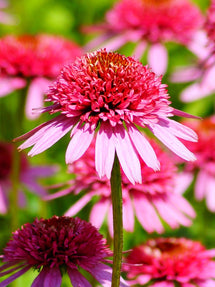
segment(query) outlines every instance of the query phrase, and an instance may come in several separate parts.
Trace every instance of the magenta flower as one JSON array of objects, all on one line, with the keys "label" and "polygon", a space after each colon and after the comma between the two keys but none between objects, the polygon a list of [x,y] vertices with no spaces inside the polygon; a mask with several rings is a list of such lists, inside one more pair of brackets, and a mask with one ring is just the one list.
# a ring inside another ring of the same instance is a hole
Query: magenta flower
[{"label": "magenta flower", "polygon": [[34,36],[30,35],[18,36],[13,36],[12,35],[3,37],[0,41],[0,97],[9,94],[13,91],[25,87],[30,80],[25,111],[26,109],[26,114],[30,119],[35,118],[35,114],[32,115],[32,108],[37,108],[42,106],[43,102],[43,96],[48,87],[51,82],[58,74],[62,65],[74,60],[77,56],[81,56],[82,53],[80,48],[75,43],[57,36],[45,35],[38,35]]},{"label": "magenta flower", "polygon": [[104,50],[87,54],[68,65],[64,66],[57,80],[50,87],[46,100],[54,103],[41,111],[52,113],[61,112],[58,116],[39,126],[15,140],[28,139],[20,146],[20,150],[33,146],[28,155],[33,156],[42,152],[50,147],[71,130],[71,139],[66,152],[66,163],[71,164],[85,153],[96,133],[95,158],[95,164],[99,177],[106,175],[110,179],[115,152],[119,159],[123,171],[132,183],[141,182],[141,168],[138,154],[148,166],[155,170],[159,170],[159,163],[152,147],[142,133],[138,130],[136,126],[147,128],[170,149],[185,160],[195,160],[195,156],[179,141],[177,137],[187,140],[196,141],[197,137],[194,131],[168,118],[174,115],[190,116],[171,107],[165,84],[161,84],[161,77],[157,77],[151,70],[132,58],[123,56],[117,53],[108,53]]},{"label": "magenta flower", "polygon": [[[56,167],[52,166],[30,166],[24,154],[21,154],[20,167],[20,176],[19,195],[20,205],[23,205],[25,199],[23,191],[22,192],[23,187],[27,188],[28,190],[41,196],[46,195],[46,190],[38,183],[38,179],[44,177],[50,176],[56,172]],[[8,143],[0,142],[0,214],[6,213],[8,209],[8,201],[9,193],[12,187],[12,182],[11,175],[12,177],[13,152],[13,148],[12,144]]]},{"label": "magenta flower", "polygon": [[215,212],[215,115],[198,122],[199,121],[191,122],[186,122],[186,124],[195,130],[198,135],[199,139],[198,143],[188,143],[189,149],[195,153],[197,159],[195,162],[189,164],[185,163],[184,169],[180,176],[182,181],[187,181],[188,186],[193,180],[196,176],[195,186],[194,190],[196,199],[201,201],[205,196],[207,207],[211,212]]},{"label": "magenta flower", "polygon": [[[215,249],[208,250],[199,242],[184,238],[159,238],[147,240],[149,241],[133,249],[127,258],[127,262],[131,265],[125,265],[127,273],[129,279],[133,279],[130,283],[143,285],[150,282],[152,287],[172,287],[176,286],[175,283],[181,287],[196,286],[202,287],[209,286],[214,286],[215,282],[215,263],[212,259],[215,255]],[[141,266],[136,266],[133,264],[138,264]]]},{"label": "magenta flower", "polygon": [[[93,225],[87,222],[78,218],[62,217],[55,216],[50,219],[36,219],[32,224],[28,223],[24,225],[18,230],[14,232],[11,239],[7,244],[4,250],[3,260],[5,264],[0,267],[0,277],[12,273],[9,277],[0,283],[0,287],[5,287],[10,283],[32,268],[38,270],[39,274],[32,283],[31,287],[60,287],[63,273],[67,272],[70,278],[73,287],[92,287],[88,281],[80,272],[80,267],[88,272],[104,287],[111,287],[112,268],[105,263],[110,262],[104,258],[111,256],[112,253],[106,245],[102,236]],[[122,281],[120,286],[124,287],[128,285]]]},{"label": "magenta flower", "polygon": [[201,26],[203,22],[203,17],[199,9],[192,3],[188,0],[120,0],[115,5],[106,15],[106,20],[104,24],[99,25],[92,27],[85,27],[86,31],[92,32],[94,31],[99,32],[100,30],[101,35],[94,39],[86,47],[86,49],[91,49],[100,46],[106,47],[109,50],[114,50],[119,48],[128,42],[134,42],[137,44],[133,55],[140,59],[149,45],[148,60],[149,65],[155,73],[159,75],[165,73],[167,67],[168,57],[167,51],[165,47],[165,42],[176,42],[188,47],[192,42],[196,32]]},{"label": "magenta flower", "polygon": [[[161,218],[173,228],[179,227],[179,223],[188,227],[192,222],[189,217],[195,217],[195,213],[193,209],[186,199],[182,197],[179,191],[179,182],[176,182],[177,176],[177,172],[176,168],[170,159],[154,141],[149,141],[156,153],[161,165],[160,171],[155,172],[150,168],[140,159],[141,168],[141,172],[143,180],[141,184],[132,185],[128,180],[124,173],[122,173],[123,219],[123,225],[125,230],[129,232],[134,232],[134,217],[135,213],[138,220],[147,232],[156,232],[160,233],[164,231],[160,218]],[[110,185],[109,181],[106,177],[98,178],[96,173],[94,160],[95,156],[95,150],[92,144],[83,157],[69,166],[70,172],[76,174],[76,179],[69,181],[70,187],[51,195],[44,197],[47,199],[53,199],[71,193],[77,194],[84,190],[84,194],[66,213],[67,216],[73,216],[90,201],[95,197],[99,198],[94,204],[90,214],[90,220],[94,226],[100,228],[107,215],[110,236],[113,236],[112,206]]]}]

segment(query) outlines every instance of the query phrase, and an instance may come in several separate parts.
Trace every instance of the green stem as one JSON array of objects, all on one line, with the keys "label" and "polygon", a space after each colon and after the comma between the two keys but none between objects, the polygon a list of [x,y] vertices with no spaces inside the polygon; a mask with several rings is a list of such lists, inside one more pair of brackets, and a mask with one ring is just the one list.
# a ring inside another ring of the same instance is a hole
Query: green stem
[{"label": "green stem", "polygon": [[112,171],[111,176],[111,192],[112,196],[113,216],[113,221],[114,235],[113,244],[114,248],[113,263],[112,284],[112,287],[117,287],[120,285],[121,263],[122,259],[123,241],[123,230],[122,209],[122,194],[121,179],[120,166],[118,158],[116,154],[115,153],[115,157]]}]

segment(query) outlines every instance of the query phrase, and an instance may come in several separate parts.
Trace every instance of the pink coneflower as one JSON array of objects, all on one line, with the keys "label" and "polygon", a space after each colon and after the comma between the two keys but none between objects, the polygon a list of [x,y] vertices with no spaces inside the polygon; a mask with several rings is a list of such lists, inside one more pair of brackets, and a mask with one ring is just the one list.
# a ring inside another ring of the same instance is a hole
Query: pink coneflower
[{"label": "pink coneflower", "polygon": [[[24,154],[21,154],[20,165],[20,174],[19,179],[20,181],[19,186],[20,204],[24,203],[23,202],[23,193],[22,191],[23,187],[28,189],[28,190],[41,196],[43,196],[46,194],[46,190],[38,183],[38,178],[46,177],[52,175],[56,171],[56,167],[46,166],[31,166],[27,161],[27,159]],[[3,214],[7,212],[8,208],[8,201],[9,193],[12,187],[12,182],[11,175],[12,177],[13,154],[13,148],[12,144],[0,142],[0,213]]]},{"label": "pink coneflower", "polygon": [[[0,287],[5,287],[10,283],[32,268],[38,270],[40,273],[35,279],[31,286],[34,287],[60,287],[63,273],[67,272],[70,278],[73,287],[92,287],[88,281],[80,272],[80,268],[90,273],[102,286],[111,287],[111,278],[112,270],[110,266],[105,264],[110,261],[105,259],[113,254],[106,245],[102,236],[93,225],[87,222],[78,218],[62,217],[55,216],[49,219],[36,219],[32,224],[28,223],[24,225],[18,230],[13,233],[12,238],[7,244],[4,250],[3,261],[6,263],[0,267],[0,277],[12,273],[12,275],[0,283]],[[128,285],[121,280],[121,286],[124,287]]]},{"label": "pink coneflower", "polygon": [[110,179],[115,152],[119,159],[123,171],[132,183],[141,182],[141,168],[138,154],[148,166],[155,170],[159,170],[159,163],[152,147],[142,133],[138,130],[136,126],[147,128],[170,149],[185,160],[195,160],[195,156],[179,141],[177,137],[193,141],[197,140],[196,134],[190,129],[168,118],[174,115],[190,116],[187,114],[171,107],[165,84],[161,84],[161,77],[157,77],[150,69],[132,58],[123,56],[117,53],[108,52],[102,50],[87,54],[77,59],[74,63],[64,66],[57,80],[50,87],[47,97],[47,101],[52,101],[53,105],[43,109],[42,112],[56,113],[61,112],[58,116],[42,124],[16,140],[28,139],[20,146],[20,150],[35,145],[28,155],[33,156],[42,152],[50,147],[71,130],[71,139],[66,152],[66,163],[70,164],[81,157],[89,147],[91,142],[96,134],[95,157],[95,166],[100,177],[105,175]]},{"label": "pink coneflower", "polygon": [[201,200],[205,197],[207,206],[210,211],[215,212],[215,115],[198,122],[187,122],[185,123],[197,132],[199,139],[198,143],[189,143],[188,145],[190,150],[193,151],[196,156],[197,160],[193,163],[185,164],[183,173],[181,174],[182,178],[186,179],[191,183],[196,174],[195,191],[195,195],[196,199]]},{"label": "pink coneflower", "polygon": [[32,114],[32,108],[37,108],[42,106],[44,93],[48,88],[48,86],[51,82],[58,74],[62,65],[74,60],[77,56],[81,56],[81,48],[76,44],[70,41],[57,36],[47,35],[41,35],[5,36],[0,41],[0,96],[4,96],[17,89],[23,88],[30,83],[28,90],[28,95],[26,105],[26,113],[29,118],[33,118],[36,116]]},{"label": "pink coneflower", "polygon": [[138,43],[133,54],[140,59],[149,44],[148,61],[149,65],[157,75],[163,74],[166,70],[168,58],[167,51],[164,45],[167,41],[176,42],[187,46],[191,43],[196,32],[202,24],[203,18],[198,8],[188,0],[167,0],[163,1],[157,0],[121,0],[116,3],[112,10],[108,11],[106,15],[106,20],[104,24],[85,29],[91,31],[95,30],[99,31],[103,34],[90,42],[92,43],[87,44],[86,49],[89,49],[93,46],[102,44],[105,48],[112,50],[119,48],[129,41]]},{"label": "pink coneflower", "polygon": [[[123,217],[124,216],[123,224],[126,231],[134,232],[134,215],[136,214],[137,218],[143,227],[147,232],[151,232],[155,231],[160,233],[164,231],[163,226],[159,218],[159,216],[173,228],[177,228],[181,224],[187,226],[191,224],[190,217],[195,217],[195,212],[187,201],[182,196],[179,192],[176,192],[177,184],[176,182],[177,172],[176,168],[170,159],[155,142],[149,141],[156,153],[161,166],[160,171],[155,172],[150,168],[140,159],[142,177],[143,179],[142,184],[131,185],[126,176],[122,172]],[[69,168],[70,172],[76,174],[76,178],[68,183],[71,185],[67,188],[44,198],[51,199],[71,193],[77,194],[84,190],[84,194],[65,214],[72,217],[85,206],[95,195],[98,199],[94,204],[90,216],[90,220],[96,227],[100,228],[107,215],[110,235],[113,236],[112,208],[110,184],[106,177],[98,178],[95,169],[94,159],[95,157],[95,150],[92,144],[81,159],[73,163]]]},{"label": "pink coneflower", "polygon": [[[127,258],[127,262],[131,265],[126,265],[127,273],[129,279],[133,279],[130,283],[143,285],[151,281],[150,286],[159,287],[167,287],[182,286],[180,287],[197,286],[201,287],[210,286],[214,286],[215,282],[215,263],[212,259],[215,255],[215,249],[208,250],[199,242],[184,238],[159,238],[147,240],[149,241],[133,249]],[[139,264],[139,266],[132,265],[134,264]]]}]

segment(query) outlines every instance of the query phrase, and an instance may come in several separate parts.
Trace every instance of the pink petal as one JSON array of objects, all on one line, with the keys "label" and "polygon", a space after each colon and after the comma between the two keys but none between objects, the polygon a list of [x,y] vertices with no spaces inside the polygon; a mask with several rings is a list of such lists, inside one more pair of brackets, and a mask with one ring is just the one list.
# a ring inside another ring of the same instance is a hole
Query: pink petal
[{"label": "pink petal", "polygon": [[137,150],[143,160],[146,164],[147,166],[151,167],[155,171],[160,169],[160,165],[155,153],[152,147],[145,137],[144,136],[134,125],[128,124],[127,123],[128,132],[133,144]]},{"label": "pink petal", "polygon": [[59,269],[60,268],[49,268],[49,269],[46,275],[44,280],[44,284],[43,287],[59,287],[61,286],[62,278],[61,273]]},{"label": "pink petal", "polygon": [[39,114],[35,113],[34,113],[31,111],[35,108],[39,108],[43,107],[43,101],[44,95],[48,87],[51,82],[50,80],[43,78],[37,78],[33,79],[30,85],[28,90],[25,108],[26,116],[30,119],[34,119],[38,118]]},{"label": "pink petal", "polygon": [[103,43],[102,44],[102,45],[97,48],[103,48],[104,46],[107,51],[108,52],[117,50],[127,43],[128,41],[127,37],[125,37],[127,36],[123,34],[115,37],[113,37],[107,41]]},{"label": "pink petal", "polygon": [[92,193],[86,193],[86,195],[85,195],[81,198],[73,205],[69,208],[69,210],[64,214],[67,216],[73,216],[79,212],[92,198]]},{"label": "pink petal", "polygon": [[34,280],[31,286],[32,287],[44,287],[44,281],[49,271],[49,269],[45,268],[43,268],[41,272],[39,274]]},{"label": "pink petal", "polygon": [[130,181],[131,183],[135,184],[135,182],[140,183],[142,182],[141,171],[140,163],[136,152],[131,142],[127,132],[123,126],[116,125],[114,128],[114,132],[115,138],[114,138],[116,150],[117,155],[122,168],[125,174]]},{"label": "pink petal", "polygon": [[193,174],[189,172],[178,172],[176,178],[175,177],[175,182],[174,193],[179,194],[183,194],[188,188],[192,182],[193,180]]},{"label": "pink petal", "polygon": [[211,94],[215,88],[215,86],[213,90],[212,91],[210,86],[204,85],[204,86],[199,83],[194,83],[183,90],[181,94],[180,99],[184,102],[189,102],[197,100],[205,97]]},{"label": "pink petal", "polygon": [[75,132],[71,139],[66,151],[66,163],[69,164],[70,164],[81,157],[86,151],[90,145],[93,139],[94,135],[94,131],[92,131],[90,127],[87,129],[86,130],[84,126],[81,127],[80,124],[75,131]]},{"label": "pink petal", "polygon": [[102,122],[99,130],[97,134],[95,149],[95,164],[99,177],[106,175],[108,179],[110,179],[112,170],[115,153],[115,147],[113,137],[113,129],[108,123]]},{"label": "pink petal", "polygon": [[208,208],[211,212],[215,212],[215,180],[214,176],[208,175],[207,180],[205,183],[206,187],[205,185],[206,191],[206,203]]},{"label": "pink petal", "polygon": [[163,128],[169,129],[168,130],[168,131],[177,137],[181,138],[185,140],[193,142],[197,142],[198,141],[198,137],[196,133],[190,128],[180,123],[173,120],[167,119],[169,120],[160,120],[160,124],[162,124]]},{"label": "pink petal", "polygon": [[199,59],[204,59],[208,56],[209,52],[208,45],[208,38],[206,32],[203,30],[199,30],[193,34],[193,39],[188,45],[189,50],[193,52]]},{"label": "pink petal", "polygon": [[176,70],[171,76],[170,81],[174,83],[184,83],[196,80],[200,77],[202,72],[201,71],[200,69],[194,66],[189,66],[191,67],[181,67]]},{"label": "pink petal", "polygon": [[105,218],[105,214],[106,215],[110,204],[109,200],[102,199],[95,203],[91,211],[90,216],[90,221],[95,227],[100,228]]},{"label": "pink petal", "polygon": [[28,145],[33,141],[37,140],[34,146],[28,154],[29,156],[33,156],[42,152],[46,150],[53,145],[59,140],[67,133],[71,130],[76,122],[76,120],[69,118],[65,117],[63,118],[59,118],[52,122],[52,126],[51,124],[47,129],[47,125],[46,128],[45,126],[43,132],[39,131],[30,138],[23,144],[18,148],[22,149],[27,147],[24,145]]},{"label": "pink petal", "polygon": [[201,119],[201,117],[196,116],[182,111],[177,109],[174,109],[173,112],[174,115],[177,116],[189,118],[197,119]]},{"label": "pink petal", "polygon": [[169,194],[169,198],[168,201],[174,206],[185,214],[191,217],[192,218],[194,218],[196,215],[195,211],[188,201],[182,196],[181,195],[172,193],[173,194]]},{"label": "pink petal", "polygon": [[157,231],[158,233],[162,233],[164,230],[159,218],[153,206],[150,201],[143,197],[134,197],[134,203],[136,215],[138,220],[146,231],[148,232],[152,232]]},{"label": "pink petal", "polygon": [[173,282],[167,281],[160,281],[162,282],[157,282],[151,285],[151,287],[174,287],[175,286]]},{"label": "pink petal", "polygon": [[134,228],[134,211],[131,199],[129,194],[123,202],[123,225],[125,230],[129,232],[133,232]]},{"label": "pink petal", "polygon": [[146,49],[147,44],[145,44],[147,43],[141,40],[141,42],[137,44],[136,48],[135,49],[132,54],[132,56],[136,59],[141,59]]},{"label": "pink petal", "polygon": [[15,273],[11,275],[11,276],[4,280],[0,283],[0,287],[7,287],[8,283],[9,284],[22,275],[28,271],[31,267],[32,266],[28,266]]},{"label": "pink petal", "polygon": [[25,87],[26,83],[25,79],[19,78],[1,77],[0,80],[0,97],[6,96],[7,95],[11,93],[17,89],[20,89]]},{"label": "pink petal", "polygon": [[[90,272],[95,279],[104,287],[111,287],[112,277],[112,268],[104,264],[100,263],[101,264],[97,264],[94,268],[90,268],[89,272]],[[125,287],[129,286],[121,277],[120,283],[120,287]]]},{"label": "pink petal", "polygon": [[5,197],[5,194],[3,189],[1,185],[0,186],[0,214],[5,214],[7,211],[7,205]]},{"label": "pink petal", "polygon": [[193,153],[188,150],[171,132],[168,128],[168,126],[163,126],[158,123],[158,124],[153,125],[149,126],[149,128],[152,132],[159,140],[171,150],[175,153],[180,157],[188,161],[194,161],[197,159],[196,158]]},{"label": "pink petal", "polygon": [[155,74],[160,75],[165,74],[167,68],[168,58],[168,54],[166,49],[162,44],[156,43],[158,44],[153,44],[150,48],[148,54],[148,60],[149,66]]},{"label": "pink petal", "polygon": [[92,287],[92,286],[86,278],[78,271],[77,270],[68,268],[68,274],[69,276],[73,287]]},{"label": "pink petal", "polygon": [[197,200],[202,200],[206,194],[206,188],[205,183],[207,183],[208,177],[208,173],[206,171],[202,170],[200,170],[197,176],[195,186],[195,196]]},{"label": "pink petal", "polygon": [[160,200],[155,201],[154,204],[158,210],[162,218],[173,228],[178,227],[178,223],[183,225],[186,226],[190,226],[192,222],[186,217],[185,218],[184,214],[179,211],[176,207],[172,206],[170,202],[168,200],[166,201],[160,199]]}]

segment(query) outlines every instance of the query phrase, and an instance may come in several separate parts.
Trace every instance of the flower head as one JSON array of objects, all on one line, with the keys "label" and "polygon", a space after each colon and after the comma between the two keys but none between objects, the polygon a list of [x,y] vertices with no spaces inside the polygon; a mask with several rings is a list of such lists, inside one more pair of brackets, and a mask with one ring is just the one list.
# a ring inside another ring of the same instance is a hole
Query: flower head
[{"label": "flower head", "polygon": [[[145,50],[147,45],[150,45],[149,49],[148,60],[149,65],[155,73],[160,74],[165,73],[167,64],[167,51],[163,44],[170,41],[179,43],[187,46],[192,40],[194,35],[203,23],[203,17],[199,9],[188,0],[164,0],[160,1],[156,0],[119,0],[111,10],[107,12],[105,24],[98,26],[96,30],[101,30],[102,38],[94,39],[87,45],[87,49],[100,45],[109,49],[114,50],[119,48],[129,41],[139,43],[133,54],[137,57],[140,58]],[[85,28],[91,30],[92,28]]]},{"label": "flower head", "polygon": [[212,117],[206,118],[199,122],[197,121],[187,122],[185,123],[197,132],[199,139],[198,143],[188,143],[189,149],[195,153],[197,159],[195,162],[189,164],[185,163],[184,168],[182,175],[185,178],[187,178],[188,182],[191,183],[197,173],[195,185],[195,195],[196,199],[201,200],[205,197],[206,199],[207,206],[210,211],[215,212],[215,157],[215,116],[210,116]]},{"label": "flower head", "polygon": [[71,130],[71,139],[66,152],[66,162],[69,164],[80,158],[88,148],[96,133],[95,157],[96,169],[100,177],[104,175],[110,178],[115,152],[116,152],[123,170],[131,182],[141,182],[141,169],[138,154],[148,166],[155,170],[159,170],[159,163],[153,149],[142,133],[140,133],[136,126],[147,128],[158,138],[173,151],[186,160],[195,160],[194,156],[176,137],[193,141],[197,140],[196,134],[190,129],[168,118],[175,114],[189,116],[186,114],[171,107],[165,84],[161,84],[161,77],[157,77],[150,69],[132,58],[123,56],[117,53],[107,53],[105,49],[87,54],[68,65],[64,66],[57,80],[50,87],[46,100],[54,103],[41,111],[52,113],[61,112],[58,116],[48,122],[44,123],[28,133],[18,138],[18,140],[27,139],[19,148],[23,149],[35,145],[28,154],[33,156],[47,149]]},{"label": "flower head", "polygon": [[78,45],[70,41],[60,37],[42,34],[41,34],[35,36],[31,35],[11,36],[6,36],[0,39],[0,81],[1,89],[0,96],[6,95],[16,89],[22,88],[27,85],[27,80],[30,80],[30,84],[26,106],[26,111],[28,116],[31,116],[32,108],[36,108],[41,107],[44,93],[47,90],[51,80],[57,76],[63,64],[65,64],[75,59],[76,57],[81,55],[81,50]]},{"label": "flower head", "polygon": [[[67,271],[73,287],[86,286],[92,286],[80,272],[79,267],[90,273],[103,286],[111,286],[111,268],[105,264],[107,260],[105,258],[110,256],[111,252],[105,244],[103,237],[94,226],[87,222],[78,218],[62,217],[55,216],[49,219],[36,219],[32,224],[28,223],[22,226],[22,228],[14,232],[11,239],[7,244],[4,250],[3,261],[6,263],[0,267],[0,277],[15,271],[16,273],[12,275],[0,283],[1,287],[7,286],[11,282],[23,274],[32,267],[40,272],[32,284],[31,287],[48,287],[46,286],[61,287],[61,282],[62,274]],[[122,283],[121,286],[128,286]]]},{"label": "flower head", "polygon": [[[33,192],[43,197],[46,193],[45,189],[36,181],[40,178],[52,175],[56,171],[56,167],[52,166],[30,166],[25,155],[22,152],[20,161],[19,190],[20,204],[23,205],[24,195],[22,191],[24,185],[28,190]],[[0,142],[0,213],[6,213],[8,208],[8,201],[9,193],[12,187],[12,182],[11,178],[12,174],[13,156],[13,145],[9,143]]]},{"label": "flower head", "polygon": [[[140,159],[142,179],[142,184],[132,185],[122,171],[123,218],[123,224],[125,231],[134,232],[134,213],[146,232],[155,232],[162,233],[164,229],[159,216],[173,228],[177,228],[181,224],[187,226],[191,224],[190,217],[195,217],[195,212],[187,201],[175,189],[179,187],[176,181],[177,173],[177,169],[170,159],[154,141],[149,141],[156,153],[161,165],[160,171],[155,172],[150,168]],[[78,193],[82,191],[85,193],[65,214],[71,216],[75,215],[80,209],[95,197],[97,197],[97,202],[94,202],[90,215],[90,220],[96,227],[100,228],[107,215],[109,232],[113,236],[112,215],[112,206],[110,186],[109,180],[105,177],[99,179],[96,174],[94,161],[95,153],[94,145],[91,145],[81,159],[69,166],[69,171],[77,176],[68,183],[71,185],[67,188],[44,198],[51,199],[70,193]]]},{"label": "flower head", "polygon": [[[180,286],[184,287],[193,285],[202,287],[208,285],[206,284],[213,286],[215,277],[215,263],[212,259],[215,255],[215,249],[210,250],[206,250],[204,246],[199,242],[190,240],[185,238],[157,238],[148,240],[147,242],[133,249],[127,258],[127,262],[131,264],[126,266],[128,278],[133,279],[131,282],[135,284],[145,284],[153,280],[151,286],[163,286],[174,287],[176,282]],[[134,264],[139,264],[139,266],[135,266]]]}]

